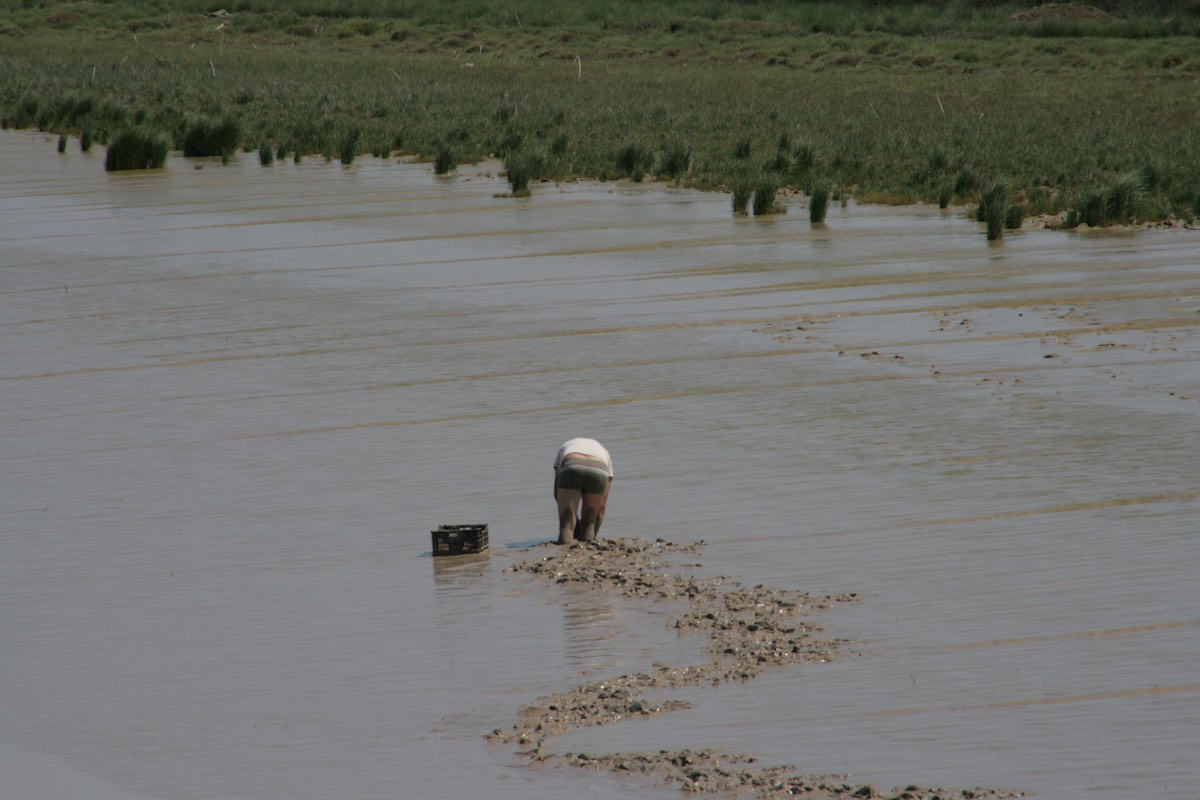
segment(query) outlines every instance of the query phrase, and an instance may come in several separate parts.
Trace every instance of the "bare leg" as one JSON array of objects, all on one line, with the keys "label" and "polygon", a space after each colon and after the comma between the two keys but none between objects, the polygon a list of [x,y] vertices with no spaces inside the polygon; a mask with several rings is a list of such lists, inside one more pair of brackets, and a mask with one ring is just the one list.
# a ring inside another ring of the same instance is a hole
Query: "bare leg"
[{"label": "bare leg", "polygon": [[555,493],[558,509],[560,531],[558,543],[566,545],[573,543],[576,527],[576,511],[581,499],[581,494],[579,490],[575,489],[557,488]]},{"label": "bare leg", "polygon": [[559,535],[557,543],[561,545],[570,545],[574,540],[574,535],[577,525],[575,513],[572,509],[568,508],[560,512]]},{"label": "bare leg", "polygon": [[610,478],[609,484],[606,488],[599,507],[596,518],[594,530],[594,535],[598,537],[601,525],[603,521],[606,511],[607,502],[612,483]]},{"label": "bare leg", "polygon": [[603,494],[583,494],[581,500],[581,511],[579,527],[579,538],[584,541],[595,541],[604,515],[608,494],[607,486]]},{"label": "bare leg", "polygon": [[585,495],[584,504],[580,518],[578,532],[580,541],[590,542],[595,540],[597,509],[594,507],[589,507],[586,501],[588,496]]},{"label": "bare leg", "polygon": [[605,514],[611,483],[611,479],[602,494],[587,494],[582,497],[581,526],[583,540],[588,541],[594,541],[598,536]]}]

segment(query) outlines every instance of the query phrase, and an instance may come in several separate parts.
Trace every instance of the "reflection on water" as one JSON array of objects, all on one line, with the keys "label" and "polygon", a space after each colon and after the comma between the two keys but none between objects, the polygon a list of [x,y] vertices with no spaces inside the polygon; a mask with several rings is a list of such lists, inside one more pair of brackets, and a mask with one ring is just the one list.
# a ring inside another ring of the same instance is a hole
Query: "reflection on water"
[{"label": "reflection on water", "polygon": [[617,623],[617,616],[611,600],[601,593],[590,591],[586,587],[572,586],[563,589],[563,626],[567,664],[575,672],[582,674],[622,674],[613,670],[620,665],[620,651],[629,648],[632,643],[622,641],[623,630]]},{"label": "reflection on water", "polygon": [[[569,735],[563,743],[598,751],[710,745],[882,784],[1006,785],[1060,798],[1189,797],[1200,779],[1192,754],[1200,713],[1195,457],[1200,393],[1199,236],[1186,230],[1128,235],[1024,232],[993,248],[960,212],[848,206],[813,228],[800,211],[766,222],[730,216],[727,197],[655,187],[540,186],[528,201],[496,197],[502,182],[480,170],[436,181],[424,165],[190,165],[178,159],[154,175],[105,175],[99,155],[61,154],[39,134],[0,135],[0,425],[6,448],[0,467],[0,745],[37,756],[20,777],[36,786],[76,780],[134,797],[322,798],[344,796],[628,797],[631,787],[605,775],[538,773],[482,739],[534,698],[600,676],[695,661],[698,645],[665,629],[671,611],[536,582],[505,567],[555,549],[550,460],[561,440],[583,434],[610,443],[620,466],[605,533],[709,542],[695,570],[804,591],[859,592],[865,600],[822,619],[831,634],[855,639],[863,658],[770,674],[742,686],[687,690],[694,710]],[[456,518],[489,522],[492,548],[482,556],[429,559],[429,529]]]}]

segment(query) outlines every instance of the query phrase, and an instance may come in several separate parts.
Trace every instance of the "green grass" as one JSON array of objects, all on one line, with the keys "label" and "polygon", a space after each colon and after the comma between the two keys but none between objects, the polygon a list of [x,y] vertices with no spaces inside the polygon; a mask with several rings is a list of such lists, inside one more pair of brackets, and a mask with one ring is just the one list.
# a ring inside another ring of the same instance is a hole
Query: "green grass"
[{"label": "green grass", "polygon": [[352,126],[344,132],[341,138],[339,148],[339,159],[342,164],[346,166],[352,165],[358,155],[360,143],[362,139],[362,134],[361,129],[356,126]]},{"label": "green grass", "polygon": [[996,182],[982,195],[977,212],[977,220],[986,224],[986,234],[989,241],[1002,239],[1009,218],[1010,208],[1010,189],[1004,182]]},{"label": "green grass", "polygon": [[109,145],[106,154],[105,167],[107,171],[154,169],[162,168],[170,151],[171,143],[169,139],[164,133],[140,128],[131,128],[117,134]]},{"label": "green grass", "polygon": [[653,154],[639,142],[634,141],[622,146],[616,156],[616,165],[620,175],[639,183],[653,166],[654,160]]},{"label": "green grass", "polygon": [[[777,173],[782,189],[809,192],[822,179],[865,202],[979,203],[981,190],[1003,176],[1030,215],[1074,208],[1080,215],[1121,175],[1139,174],[1138,218],[1200,213],[1200,0],[1106,0],[1109,19],[1012,22],[1026,4],[949,0],[937,4],[694,0],[563,0],[557,2],[458,0],[233,0],[229,3],[18,0],[0,8],[0,118],[5,126],[87,136],[102,144],[131,125],[164,131],[181,150],[193,124],[234,124],[237,135],[201,150],[225,157],[272,140],[297,159],[318,154],[348,162],[367,151],[432,157],[447,145],[466,163],[528,151],[544,154],[538,177],[641,180],[649,176],[686,186],[731,191],[747,170]],[[228,21],[204,15],[222,5],[234,14]]]},{"label": "green grass", "polygon": [[763,173],[755,186],[751,203],[754,215],[758,216],[782,213],[786,210],[775,202],[779,188],[779,177],[772,173]]},{"label": "green grass", "polygon": [[755,181],[750,175],[744,175],[736,178],[732,185],[732,210],[735,215],[743,216],[747,215],[751,200],[755,192]]},{"label": "green grass", "polygon": [[193,119],[188,123],[182,138],[181,148],[185,157],[206,157],[219,156],[226,161],[240,148],[243,134],[242,124],[239,118],[231,115],[219,120],[206,118]]},{"label": "green grass", "polygon": [[448,145],[444,145],[438,149],[434,164],[434,168],[435,174],[442,175],[450,174],[456,170],[458,165],[458,156],[454,149]]},{"label": "green grass", "polygon": [[540,178],[546,164],[546,158],[541,152],[530,150],[521,150],[510,153],[504,160],[506,176],[511,188],[512,197],[526,197],[530,195],[530,183]]},{"label": "green grass", "polygon": [[688,143],[677,139],[665,142],[656,159],[656,175],[663,180],[680,180],[690,171],[692,164],[692,150]]},{"label": "green grass", "polygon": [[821,181],[814,184],[812,190],[810,200],[810,222],[815,223],[823,223],[825,219],[832,192],[830,185],[826,181]]},{"label": "green grass", "polygon": [[1085,191],[1068,214],[1066,226],[1072,228],[1082,223],[1091,226],[1102,226],[1133,222],[1140,216],[1153,217],[1153,211],[1145,204],[1146,182],[1143,175],[1127,174],[1115,177],[1107,185]]}]

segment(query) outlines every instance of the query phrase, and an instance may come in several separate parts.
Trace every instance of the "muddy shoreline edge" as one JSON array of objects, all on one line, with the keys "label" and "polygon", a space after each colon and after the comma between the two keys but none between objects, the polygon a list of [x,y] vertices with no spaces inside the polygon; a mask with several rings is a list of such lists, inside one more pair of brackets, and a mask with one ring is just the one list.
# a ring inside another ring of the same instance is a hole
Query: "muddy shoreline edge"
[{"label": "muddy shoreline edge", "polygon": [[898,800],[933,800],[940,797],[997,800],[1027,796],[1020,790],[979,787],[961,788],[910,785],[885,789],[854,782],[851,775],[797,775],[792,765],[763,765],[755,755],[728,752],[717,748],[610,753],[554,752],[550,739],[572,729],[612,724],[692,707],[690,703],[674,700],[651,702],[642,695],[647,691],[751,680],[766,671],[828,661],[856,654],[849,640],[820,638],[821,628],[808,619],[814,612],[859,599],[857,594],[813,595],[788,588],[748,587],[729,575],[702,578],[686,573],[687,566],[672,562],[670,556],[696,554],[706,545],[704,541],[680,545],[662,539],[616,538],[562,548],[551,543],[538,546],[535,556],[504,570],[559,584],[579,584],[594,591],[639,602],[679,602],[685,609],[667,628],[708,637],[705,663],[679,666],[655,664],[649,670],[586,683],[565,692],[540,697],[520,710],[510,729],[495,729],[485,737],[495,745],[515,745],[526,766],[605,771],[651,786],[674,787],[686,792],[768,798],[894,798]]}]

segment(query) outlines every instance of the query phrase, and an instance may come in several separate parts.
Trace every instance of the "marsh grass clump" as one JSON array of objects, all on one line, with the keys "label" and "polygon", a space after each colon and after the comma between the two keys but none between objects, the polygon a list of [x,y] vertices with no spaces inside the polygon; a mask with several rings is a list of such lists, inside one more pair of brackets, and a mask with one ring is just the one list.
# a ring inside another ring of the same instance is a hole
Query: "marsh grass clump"
[{"label": "marsh grass clump", "polygon": [[90,128],[84,128],[81,133],[80,140],[80,148],[82,152],[86,153],[90,152],[93,141],[93,134]]},{"label": "marsh grass clump", "polygon": [[529,184],[538,178],[546,162],[545,156],[540,151],[532,150],[522,150],[509,154],[504,160],[505,168],[513,197],[528,197],[530,193]]},{"label": "marsh grass clump", "polygon": [[12,127],[18,129],[25,129],[33,127],[38,115],[39,101],[35,98],[27,98],[20,101],[17,105],[16,110],[9,121]]},{"label": "marsh grass clump", "polygon": [[225,163],[239,149],[242,136],[241,122],[235,117],[227,117],[219,121],[204,118],[194,120],[187,126],[183,139],[183,153],[185,157],[205,157],[220,156]]},{"label": "marsh grass clump", "polygon": [[338,152],[340,163],[346,166],[352,165],[358,153],[359,145],[361,138],[361,129],[355,126],[347,130],[344,134],[339,144],[339,152]]},{"label": "marsh grass clump", "polygon": [[118,134],[108,146],[105,163],[105,171],[114,171],[144,169],[155,169],[163,167],[170,150],[170,141],[166,134],[142,128],[126,129]]},{"label": "marsh grass clump", "polygon": [[1107,209],[1110,213],[1112,220],[1120,222],[1132,222],[1138,214],[1140,201],[1144,191],[1145,183],[1142,177],[1135,175],[1125,175],[1117,179],[1107,190]]},{"label": "marsh grass clump", "polygon": [[261,166],[269,166],[273,164],[275,159],[275,151],[270,142],[263,140],[260,144],[258,150],[259,158]]},{"label": "marsh grass clump", "polygon": [[748,215],[749,206],[755,192],[754,180],[749,176],[740,176],[733,181],[731,186],[732,194],[732,210],[735,215],[743,216]]},{"label": "marsh grass clump", "polygon": [[60,134],[57,145],[57,151],[60,153],[65,153],[67,148],[67,143],[68,139],[65,134]]},{"label": "marsh grass clump", "polygon": [[1107,186],[1091,190],[1084,194],[1081,201],[1068,212],[1066,226],[1072,228],[1082,223],[1095,227],[1133,222],[1136,217],[1144,191],[1144,178],[1140,175],[1128,174],[1119,177]]},{"label": "marsh grass clump", "polygon": [[447,175],[455,171],[458,165],[458,156],[456,151],[448,145],[444,144],[437,151],[434,162],[434,172],[438,175]]},{"label": "marsh grass clump", "polygon": [[618,171],[635,182],[640,182],[653,163],[653,157],[647,149],[639,142],[632,142],[625,145],[618,151],[616,159]]},{"label": "marsh grass clump", "polygon": [[784,213],[786,209],[775,202],[779,188],[779,177],[772,173],[764,173],[757,182],[754,188],[752,202],[753,213],[757,216]]},{"label": "marsh grass clump", "polygon": [[952,201],[954,194],[954,190],[952,185],[948,183],[942,183],[939,187],[937,200],[939,208],[944,210],[948,208]]},{"label": "marsh grass clump", "polygon": [[302,158],[308,155],[324,154],[328,152],[331,133],[328,121],[308,118],[293,125],[290,134],[286,136],[290,144],[289,151],[293,146],[297,154]]},{"label": "marsh grass clump", "polygon": [[972,187],[964,185],[965,180],[961,173],[956,177],[955,173],[964,161],[963,157],[936,144],[928,154],[924,164],[915,169],[907,183],[906,189],[918,197],[935,199],[940,209],[947,209],[956,196],[960,196],[965,192],[969,193]]},{"label": "marsh grass clump", "polygon": [[976,215],[977,221],[986,223],[987,233],[987,239],[991,241],[1001,239],[1008,221],[1010,204],[1008,186],[1002,182],[997,182],[984,192],[980,200]]},{"label": "marsh grass clump", "polygon": [[677,180],[681,178],[690,170],[692,161],[692,153],[691,148],[687,143],[677,140],[673,140],[665,143],[659,152],[657,160],[657,174],[659,178]]},{"label": "marsh grass clump", "polygon": [[832,193],[832,188],[828,181],[818,181],[813,184],[810,199],[809,217],[811,223],[823,223],[825,219]]},{"label": "marsh grass clump", "polygon": [[1011,230],[1020,230],[1026,214],[1026,206],[1021,203],[1011,203],[1008,207],[1005,219],[1005,228]]}]

